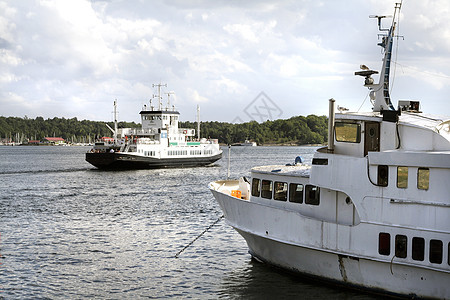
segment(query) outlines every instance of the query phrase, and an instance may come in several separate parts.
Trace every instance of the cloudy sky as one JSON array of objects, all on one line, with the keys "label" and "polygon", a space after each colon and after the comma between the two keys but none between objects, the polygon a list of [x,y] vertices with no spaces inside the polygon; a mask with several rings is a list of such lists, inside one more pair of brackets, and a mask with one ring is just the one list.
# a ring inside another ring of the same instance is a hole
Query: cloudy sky
[{"label": "cloudy sky", "polygon": [[[344,1],[324,0],[261,1],[189,0],[148,1],[144,0],[0,0],[0,116],[34,117],[39,116],[46,118],[61,117],[105,121],[112,121],[112,106],[114,99],[118,100],[119,120],[139,121],[139,112],[157,90],[152,85],[160,82],[169,86],[163,92],[175,92],[170,98],[184,120],[195,120],[196,106],[200,105],[202,120],[241,121],[286,118],[297,115],[327,115],[327,100],[333,96],[338,104],[354,111],[372,109],[362,79],[353,75],[362,63],[380,71],[382,55],[378,43],[376,21],[368,15],[393,15],[395,0]],[[423,110],[430,113],[450,115],[450,0],[404,0],[400,17],[399,30],[404,39],[400,39],[393,69],[395,77],[391,94],[395,107],[398,99],[419,99]]]}]

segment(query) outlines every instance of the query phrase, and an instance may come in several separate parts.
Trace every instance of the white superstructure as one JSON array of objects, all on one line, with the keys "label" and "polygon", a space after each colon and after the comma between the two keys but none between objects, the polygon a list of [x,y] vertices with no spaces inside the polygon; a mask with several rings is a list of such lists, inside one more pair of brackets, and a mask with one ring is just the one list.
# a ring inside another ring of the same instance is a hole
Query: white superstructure
[{"label": "white superstructure", "polygon": [[[334,113],[334,100],[330,99],[329,145],[316,151],[311,166],[300,164],[289,166],[268,166],[252,168],[250,181],[243,179],[211,182],[210,188],[221,207],[228,223],[244,237],[253,256],[261,261],[309,276],[384,293],[405,296],[450,299],[450,118],[426,115],[420,112],[419,101],[399,101],[399,110],[394,110],[388,93],[390,52],[395,21],[380,45],[386,50],[379,84],[374,84],[371,75],[377,71],[366,70],[355,73],[365,77],[365,85],[370,89],[374,107],[372,113]],[[378,17],[380,28],[382,17]]]}]

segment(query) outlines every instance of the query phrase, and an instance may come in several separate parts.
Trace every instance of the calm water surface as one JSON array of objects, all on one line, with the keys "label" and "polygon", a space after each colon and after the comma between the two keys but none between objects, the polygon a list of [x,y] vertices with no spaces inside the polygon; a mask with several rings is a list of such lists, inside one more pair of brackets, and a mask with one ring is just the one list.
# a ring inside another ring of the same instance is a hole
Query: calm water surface
[{"label": "calm water surface", "polygon": [[[126,171],[98,171],[83,160],[88,147],[0,146],[0,298],[10,299],[17,298],[49,299],[62,298],[103,298],[114,299],[133,298],[272,299],[276,298],[341,299],[376,299],[374,296],[325,285],[290,275],[252,260],[243,239],[222,219],[176,258],[175,255],[223,215],[207,187],[209,181],[226,178],[228,149],[224,148],[224,157],[213,166],[200,168]],[[248,176],[251,166],[293,162],[296,156],[300,155],[309,162],[316,147],[232,147],[231,152],[231,177]]]}]

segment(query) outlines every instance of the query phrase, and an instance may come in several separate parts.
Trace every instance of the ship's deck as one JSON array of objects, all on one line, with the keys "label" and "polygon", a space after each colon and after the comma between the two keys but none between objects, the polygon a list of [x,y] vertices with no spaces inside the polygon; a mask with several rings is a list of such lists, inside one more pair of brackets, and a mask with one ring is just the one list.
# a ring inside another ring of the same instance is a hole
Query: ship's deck
[{"label": "ship's deck", "polygon": [[274,174],[290,176],[299,176],[307,178],[310,176],[310,172],[311,166],[302,164],[300,165],[276,165],[260,166],[252,168],[252,172],[260,173],[265,174]]}]

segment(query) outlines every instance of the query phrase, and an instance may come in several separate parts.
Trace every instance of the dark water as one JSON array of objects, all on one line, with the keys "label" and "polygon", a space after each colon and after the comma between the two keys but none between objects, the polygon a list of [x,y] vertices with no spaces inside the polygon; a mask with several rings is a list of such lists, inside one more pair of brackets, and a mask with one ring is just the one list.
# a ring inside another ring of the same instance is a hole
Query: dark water
[{"label": "dark water", "polygon": [[[0,298],[10,299],[75,298],[99,298],[118,299],[143,298],[272,299],[276,298],[345,299],[367,299],[373,296],[313,282],[281,272],[252,260],[243,239],[221,220],[175,259],[175,255],[218,219],[222,214],[207,186],[209,181],[226,178],[228,149],[224,149],[224,157],[215,166],[190,169],[174,169],[109,172],[96,170],[83,160],[88,147],[50,147],[0,146]],[[314,147],[233,147],[231,157],[231,177],[247,176],[250,168],[256,165],[292,162],[298,154],[310,161]]]}]

